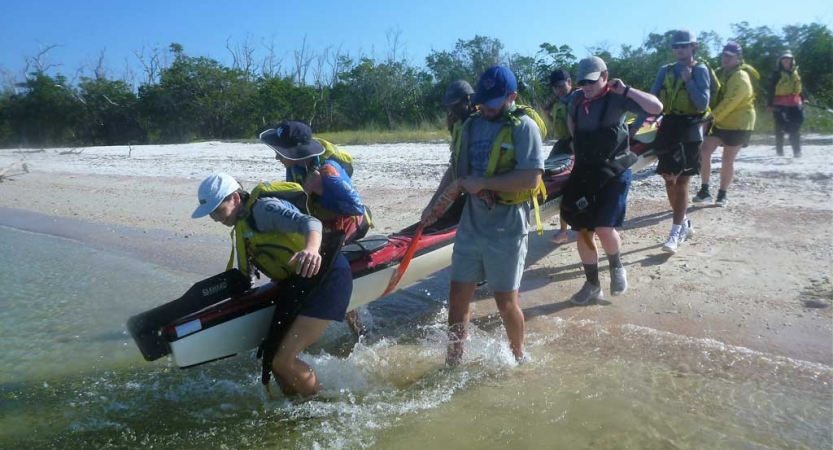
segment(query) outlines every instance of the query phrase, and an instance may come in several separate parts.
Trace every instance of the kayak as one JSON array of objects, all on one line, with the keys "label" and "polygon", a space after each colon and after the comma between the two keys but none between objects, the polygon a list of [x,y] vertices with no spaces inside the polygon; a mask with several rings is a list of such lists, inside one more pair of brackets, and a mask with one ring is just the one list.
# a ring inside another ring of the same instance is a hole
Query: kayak
[{"label": "kayak", "polygon": [[[151,361],[170,355],[177,366],[187,368],[235,355],[259,347],[266,336],[277,307],[282,304],[275,297],[288,294],[272,283],[252,288],[248,279],[239,271],[233,269],[197,283],[178,299],[132,317],[128,321],[128,329],[146,360]],[[390,282],[409,249],[413,256],[396,287],[400,289],[411,285],[449,266],[458,222],[466,199],[462,197],[452,202],[435,223],[423,229],[420,237],[415,243],[413,239],[419,224],[414,224],[394,234],[368,236],[342,248],[341,252],[349,261],[354,281],[348,310],[353,310],[383,297],[390,289]],[[548,197],[538,200],[542,222],[558,213],[561,195],[571,172],[573,160],[571,155],[556,155],[545,162],[544,182]],[[654,161],[649,148],[655,129],[637,136],[632,150],[640,156],[632,170],[640,170]]]}]

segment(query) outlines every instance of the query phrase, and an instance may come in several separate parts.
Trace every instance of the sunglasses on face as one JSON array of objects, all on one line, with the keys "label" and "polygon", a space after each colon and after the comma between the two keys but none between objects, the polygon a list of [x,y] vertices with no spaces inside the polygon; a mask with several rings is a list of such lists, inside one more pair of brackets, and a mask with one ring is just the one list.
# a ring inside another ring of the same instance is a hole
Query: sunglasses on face
[{"label": "sunglasses on face", "polygon": [[597,80],[580,80],[578,83],[578,85],[583,87],[585,86],[594,84],[598,82],[598,78]]},{"label": "sunglasses on face", "polygon": [[674,49],[678,49],[687,48],[691,45],[689,44],[673,44],[672,47]]}]

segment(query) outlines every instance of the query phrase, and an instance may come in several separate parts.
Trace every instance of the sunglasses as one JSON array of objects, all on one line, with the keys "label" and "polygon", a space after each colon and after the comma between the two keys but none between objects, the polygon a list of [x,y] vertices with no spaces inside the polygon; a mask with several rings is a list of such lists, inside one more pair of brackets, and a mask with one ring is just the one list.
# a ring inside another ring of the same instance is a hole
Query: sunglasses
[{"label": "sunglasses", "polygon": [[685,44],[673,44],[672,47],[674,49],[678,49],[687,48],[691,45],[687,43]]},{"label": "sunglasses", "polygon": [[582,87],[585,86],[597,83],[598,82],[600,78],[596,80],[580,80],[577,84]]}]

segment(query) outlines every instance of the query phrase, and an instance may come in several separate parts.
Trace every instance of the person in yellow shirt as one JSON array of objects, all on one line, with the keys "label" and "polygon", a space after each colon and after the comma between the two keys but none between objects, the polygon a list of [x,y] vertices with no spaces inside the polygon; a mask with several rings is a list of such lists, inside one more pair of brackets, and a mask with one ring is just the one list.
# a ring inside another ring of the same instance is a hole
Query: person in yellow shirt
[{"label": "person in yellow shirt", "polygon": [[754,94],[752,78],[759,78],[757,71],[743,62],[741,45],[731,41],[724,46],[721,56],[721,67],[717,72],[720,85],[716,100],[712,107],[712,112],[714,119],[710,135],[705,138],[701,151],[701,189],[692,200],[696,204],[713,200],[709,192],[709,182],[711,171],[711,156],[720,145],[724,148],[720,176],[720,184],[715,205],[724,207],[728,205],[727,192],[734,176],[734,161],[740,149],[748,143],[756,120],[754,105]]},{"label": "person in yellow shirt", "polygon": [[801,157],[800,128],[804,119],[803,103],[806,101],[802,90],[802,85],[794,57],[788,49],[779,58],[776,69],[770,78],[768,110],[774,116],[777,156],[783,156],[784,134],[788,132],[794,158]]}]

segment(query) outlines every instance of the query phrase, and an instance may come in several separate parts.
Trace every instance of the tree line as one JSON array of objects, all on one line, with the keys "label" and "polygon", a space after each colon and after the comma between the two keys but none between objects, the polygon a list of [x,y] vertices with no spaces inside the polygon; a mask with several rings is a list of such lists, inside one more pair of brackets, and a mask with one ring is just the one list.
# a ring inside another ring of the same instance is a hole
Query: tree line
[{"label": "tree line", "polygon": [[[433,50],[419,67],[402,56],[398,33],[388,32],[389,51],[382,57],[365,54],[354,56],[332,47],[315,53],[304,44],[288,59],[275,57],[274,47],[268,47],[267,56],[257,59],[258,51],[249,39],[238,45],[226,44],[233,61],[229,66],[207,57],[189,55],[181,45],[174,43],[164,50],[157,48],[135,53],[143,72],[137,88],[126,75],[119,79],[108,77],[103,65],[103,52],[95,65],[75,82],[62,73],[50,74],[55,69],[45,62],[49,47],[27,60],[25,80],[19,81],[7,75],[0,98],[0,147],[39,147],[53,145],[109,145],[131,143],[181,143],[195,140],[248,138],[286,118],[309,123],[315,132],[365,129],[440,128],[444,114],[440,100],[449,82],[463,78],[474,85],[480,73],[493,64],[507,64],[518,77],[520,102],[542,109],[553,94],[547,83],[550,71],[562,66],[575,75],[578,58],[569,46],[542,43],[534,55],[506,54],[500,40],[484,36],[458,40],[451,50]],[[732,25],[733,38],[743,46],[744,60],[758,69],[766,80],[774,68],[779,54],[790,48],[797,59],[806,93],[814,103],[829,106],[833,101],[833,35],[828,27],[817,23],[787,26],[779,31],[742,22]],[[595,47],[587,50],[605,59],[611,75],[643,90],[649,89],[660,66],[675,60],[670,46],[673,29],[663,33],[651,33],[640,46],[625,45],[618,49]],[[700,32],[697,57],[719,68],[719,53],[726,40],[713,32]],[[765,104],[765,79],[757,94],[761,110]]]}]

